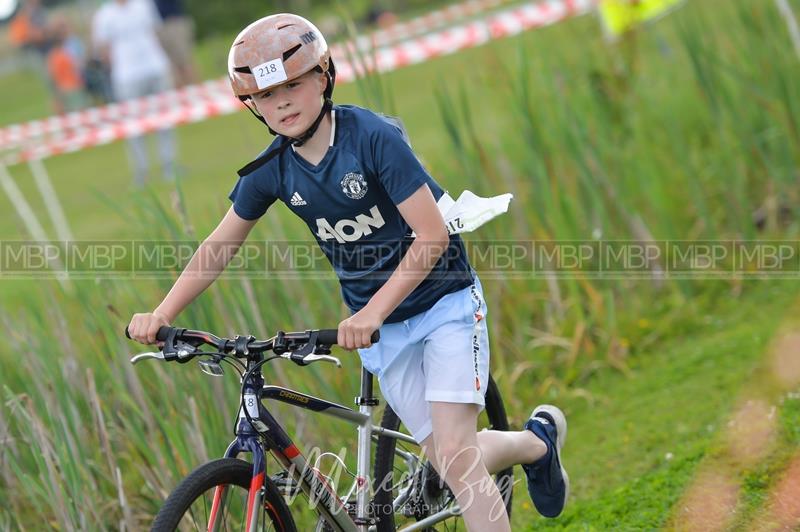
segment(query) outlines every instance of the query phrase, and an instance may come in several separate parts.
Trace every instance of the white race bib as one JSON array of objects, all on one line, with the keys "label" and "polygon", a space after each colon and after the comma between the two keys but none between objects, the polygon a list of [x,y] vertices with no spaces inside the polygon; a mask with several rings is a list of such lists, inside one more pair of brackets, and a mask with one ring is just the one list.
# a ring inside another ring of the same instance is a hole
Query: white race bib
[{"label": "white race bib", "polygon": [[284,69],[283,63],[281,59],[275,59],[251,68],[252,71],[255,77],[256,82],[259,89],[264,89],[282,82],[286,80],[287,76]]},{"label": "white race bib", "polygon": [[[444,219],[449,234],[458,234],[473,231],[492,219],[506,212],[513,195],[509,193],[487,198],[482,198],[465,189],[456,201],[446,192],[442,195],[437,203],[438,208]],[[411,236],[417,236],[413,232]]]},{"label": "white race bib", "polygon": [[466,189],[453,204],[445,211],[441,209],[449,234],[472,232],[494,218],[506,212],[513,195],[508,193],[486,198],[480,197]]}]

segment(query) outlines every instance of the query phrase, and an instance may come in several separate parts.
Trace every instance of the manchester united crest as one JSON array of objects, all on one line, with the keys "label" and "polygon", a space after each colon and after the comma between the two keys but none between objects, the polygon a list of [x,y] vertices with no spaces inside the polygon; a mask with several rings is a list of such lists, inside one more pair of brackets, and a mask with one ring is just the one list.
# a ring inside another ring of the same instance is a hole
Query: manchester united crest
[{"label": "manchester united crest", "polygon": [[350,198],[356,200],[363,198],[366,194],[367,190],[367,182],[361,174],[351,172],[344,176],[341,182],[341,186],[344,193]]}]

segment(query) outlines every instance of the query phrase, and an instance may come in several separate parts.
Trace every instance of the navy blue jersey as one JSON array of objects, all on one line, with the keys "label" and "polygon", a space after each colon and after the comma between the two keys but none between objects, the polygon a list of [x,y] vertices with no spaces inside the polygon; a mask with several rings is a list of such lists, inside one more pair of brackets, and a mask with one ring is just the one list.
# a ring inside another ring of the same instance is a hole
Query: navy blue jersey
[{"label": "navy blue jersey", "polygon": [[[248,220],[260,218],[274,201],[280,200],[306,223],[338,276],[345,304],[354,312],[363,308],[396,268],[413,240],[410,228],[395,207],[426,183],[437,201],[444,192],[422,166],[406,141],[400,128],[372,112],[355,106],[334,106],[332,143],[319,165],[313,165],[290,149],[240,179],[229,196],[237,215]],[[442,296],[468,286],[473,280],[461,237],[451,234],[449,246],[429,275],[386,319],[386,323],[401,321],[431,308]],[[278,148],[280,137],[263,153]]]}]

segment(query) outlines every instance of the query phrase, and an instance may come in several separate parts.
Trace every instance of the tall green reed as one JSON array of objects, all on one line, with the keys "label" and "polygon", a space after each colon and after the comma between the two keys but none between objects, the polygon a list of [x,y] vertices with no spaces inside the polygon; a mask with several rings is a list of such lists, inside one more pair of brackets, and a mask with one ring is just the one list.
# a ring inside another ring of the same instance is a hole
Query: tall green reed
[{"label": "tall green reed", "polygon": [[[454,155],[454,165],[465,184],[496,192],[511,190],[524,205],[527,217],[497,220],[483,234],[527,239],[592,241],[599,238],[637,241],[754,238],[758,234],[752,215],[763,203],[770,207],[774,228],[776,199],[797,196],[795,123],[796,103],[788,96],[798,83],[798,64],[785,35],[772,31],[779,23],[773,6],[734,1],[719,10],[703,5],[688,6],[653,30],[646,28],[629,35],[617,45],[598,46],[589,38],[581,59],[560,52],[535,54],[546,46],[538,33],[523,42],[517,58],[504,58],[505,66],[491,74],[502,78],[516,120],[512,131],[493,136],[476,131],[475,118],[481,122],[481,102],[470,102],[465,89],[453,92],[440,87],[436,98]],[[656,298],[681,304],[704,293],[715,293],[721,283],[658,280],[667,264],[655,262],[652,281],[542,278],[527,281],[505,280],[515,294],[528,293],[530,298],[515,297],[499,307],[502,331],[515,340],[521,330],[527,331],[529,343],[514,341],[500,365],[513,363],[535,373],[538,380],[561,386],[586,377],[583,369],[594,367],[592,352],[603,353],[602,362],[626,372],[625,357],[630,347],[631,325],[617,320],[617,309],[623,301],[631,315],[647,310],[629,295],[635,289],[643,299]],[[721,284],[737,291],[741,285],[736,280]],[[512,182],[496,178],[498,174],[516,175]],[[549,302],[526,305],[529,300]]]},{"label": "tall green reed", "polygon": [[[144,528],[162,500],[182,477],[201,462],[222,454],[231,436],[236,412],[238,386],[235,378],[210,380],[194,364],[162,366],[154,364],[132,367],[126,360],[139,349],[121,335],[132,311],[147,311],[158,303],[141,295],[165,294],[171,279],[155,280],[151,289],[141,290],[144,283],[100,278],[96,282],[76,281],[74,297],[55,285],[45,284],[23,317],[2,311],[3,330],[12,331],[10,344],[0,353],[4,369],[3,412],[0,434],[6,434],[2,460],[3,493],[10,501],[16,525],[34,528],[43,512],[53,525],[69,529],[119,528],[133,530]],[[261,282],[246,278],[222,279],[178,318],[176,325],[207,329],[226,335],[253,333],[266,338],[277,330],[335,326],[344,315],[335,284],[315,277],[300,283],[275,280]],[[354,356],[343,355],[346,371],[337,372],[315,367],[300,369],[277,364],[267,366],[268,380],[345,403],[356,393],[358,377]],[[164,201],[154,196],[140,206],[139,221],[152,228],[153,240],[172,242],[195,239],[187,213],[180,203],[180,185],[173,196]],[[332,445],[336,451],[350,440],[337,423],[318,425],[295,410],[279,406],[274,409],[303,446]],[[272,223],[270,238],[298,240],[297,235],[281,234]]]}]

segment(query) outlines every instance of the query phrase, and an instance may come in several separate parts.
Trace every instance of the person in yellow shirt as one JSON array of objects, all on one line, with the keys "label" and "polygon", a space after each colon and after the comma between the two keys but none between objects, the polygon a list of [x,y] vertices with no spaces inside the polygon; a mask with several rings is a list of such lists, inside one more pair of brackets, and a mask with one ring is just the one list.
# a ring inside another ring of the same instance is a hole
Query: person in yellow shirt
[{"label": "person in yellow shirt", "polygon": [[598,11],[606,34],[609,38],[614,39],[631,30],[642,22],[656,20],[681,4],[684,0],[601,0],[598,6]]}]

